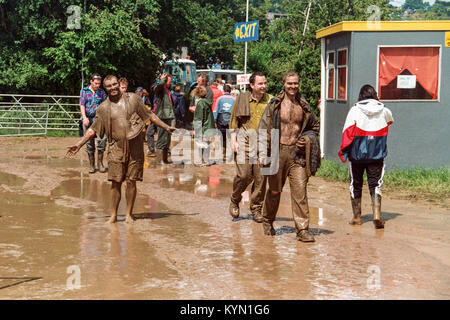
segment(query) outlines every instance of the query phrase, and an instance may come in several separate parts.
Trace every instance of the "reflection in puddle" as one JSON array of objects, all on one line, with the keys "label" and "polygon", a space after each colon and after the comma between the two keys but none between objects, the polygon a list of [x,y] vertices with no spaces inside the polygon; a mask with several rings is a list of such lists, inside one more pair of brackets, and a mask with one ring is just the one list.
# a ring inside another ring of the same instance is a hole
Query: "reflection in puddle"
[{"label": "reflection in puddle", "polygon": [[22,187],[25,184],[26,180],[22,178],[12,174],[1,172],[0,173],[0,184],[4,184],[10,186],[18,187]]}]

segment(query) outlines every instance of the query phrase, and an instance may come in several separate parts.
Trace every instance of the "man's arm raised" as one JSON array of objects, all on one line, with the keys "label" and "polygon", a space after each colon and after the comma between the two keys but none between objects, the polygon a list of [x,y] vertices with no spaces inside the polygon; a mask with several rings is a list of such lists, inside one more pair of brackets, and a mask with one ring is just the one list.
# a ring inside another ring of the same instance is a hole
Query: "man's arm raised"
[{"label": "man's arm raised", "polygon": [[66,155],[67,156],[72,156],[76,154],[84,144],[88,141],[94,136],[96,132],[91,128],[89,128],[86,132],[84,136],[74,145],[67,148],[68,149]]}]

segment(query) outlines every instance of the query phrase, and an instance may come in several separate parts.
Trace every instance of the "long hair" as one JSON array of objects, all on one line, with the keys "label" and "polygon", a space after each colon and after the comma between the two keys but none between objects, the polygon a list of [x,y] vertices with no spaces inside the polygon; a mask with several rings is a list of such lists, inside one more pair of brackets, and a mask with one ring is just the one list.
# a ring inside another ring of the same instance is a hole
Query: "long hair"
[{"label": "long hair", "polygon": [[360,101],[368,99],[373,99],[378,100],[378,96],[376,91],[375,90],[371,85],[365,84],[360,90],[358,101]]}]

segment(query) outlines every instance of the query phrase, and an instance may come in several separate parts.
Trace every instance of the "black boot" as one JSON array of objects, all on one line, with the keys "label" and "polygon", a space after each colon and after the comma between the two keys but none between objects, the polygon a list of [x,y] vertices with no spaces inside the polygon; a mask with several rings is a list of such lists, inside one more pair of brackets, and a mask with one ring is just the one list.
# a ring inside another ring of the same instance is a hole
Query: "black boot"
[{"label": "black boot", "polygon": [[100,153],[99,151],[98,156],[98,160],[99,172],[103,173],[107,171],[106,170],[103,164],[103,157],[104,153],[102,152]]},{"label": "black boot", "polygon": [[372,201],[373,221],[376,229],[380,229],[384,228],[384,221],[382,220],[381,213],[381,195],[375,193],[372,197]]},{"label": "black boot", "polygon": [[353,213],[353,217],[349,223],[349,224],[354,225],[360,225],[362,224],[361,217],[361,198],[351,198],[351,201]]},{"label": "black boot", "polygon": [[168,160],[168,156],[169,150],[167,149],[163,149],[162,152],[162,164],[170,164],[173,162]]},{"label": "black boot", "polygon": [[95,155],[94,153],[90,154],[89,152],[88,157],[89,155],[90,168],[89,173],[91,174],[96,172],[95,163]]}]

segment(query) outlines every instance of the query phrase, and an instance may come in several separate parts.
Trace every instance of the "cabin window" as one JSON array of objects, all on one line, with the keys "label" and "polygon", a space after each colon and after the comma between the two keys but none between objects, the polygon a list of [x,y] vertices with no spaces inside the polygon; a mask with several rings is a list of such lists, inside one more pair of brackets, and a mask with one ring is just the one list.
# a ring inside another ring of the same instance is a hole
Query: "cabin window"
[{"label": "cabin window", "polygon": [[327,91],[326,96],[328,100],[334,100],[335,98],[335,52],[333,51],[327,53],[326,72],[327,81],[326,79],[327,87]]},{"label": "cabin window", "polygon": [[339,49],[338,51],[337,68],[337,89],[338,87],[337,98],[339,100],[347,100],[347,49]]},{"label": "cabin window", "polygon": [[380,99],[387,100],[438,100],[439,80],[439,61],[440,47],[430,47],[426,46],[422,47],[379,47],[379,66],[378,91]]}]

